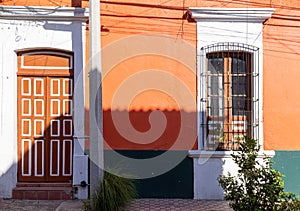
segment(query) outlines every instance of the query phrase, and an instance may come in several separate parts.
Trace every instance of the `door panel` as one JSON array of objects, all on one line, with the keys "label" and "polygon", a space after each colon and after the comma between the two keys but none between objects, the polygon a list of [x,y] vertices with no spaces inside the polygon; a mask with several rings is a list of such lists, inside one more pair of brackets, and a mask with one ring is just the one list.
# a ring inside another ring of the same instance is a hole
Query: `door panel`
[{"label": "door panel", "polygon": [[59,77],[43,76],[45,77],[23,76],[18,76],[18,154],[19,158],[18,171],[18,180],[30,182],[67,182],[71,180],[72,174],[73,138],[73,121],[72,117],[73,95],[73,81],[71,76]]},{"label": "door panel", "polygon": [[49,181],[54,181],[67,179],[67,178],[71,179],[72,171],[73,140],[73,120],[72,116],[73,94],[72,86],[73,82],[72,78],[68,77],[47,77],[47,88],[49,95],[47,95],[48,107],[47,119],[49,123],[49,133],[48,135],[50,148],[49,155]]}]

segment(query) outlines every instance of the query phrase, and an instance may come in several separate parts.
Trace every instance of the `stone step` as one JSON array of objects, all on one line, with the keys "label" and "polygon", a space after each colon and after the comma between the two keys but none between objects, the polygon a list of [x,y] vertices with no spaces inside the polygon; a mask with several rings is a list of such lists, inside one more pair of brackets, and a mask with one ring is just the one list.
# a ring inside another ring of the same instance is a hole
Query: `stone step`
[{"label": "stone step", "polygon": [[70,187],[73,185],[70,183],[34,183],[22,182],[18,182],[16,186],[17,187]]},{"label": "stone step", "polygon": [[58,183],[53,184],[51,183],[32,183],[32,185],[30,185],[30,183],[23,184],[25,183],[21,184],[18,183],[16,187],[13,189],[12,194],[12,198],[14,199],[18,199],[39,200],[68,200],[72,199],[72,187],[68,182],[68,185],[62,182],[60,186]]}]

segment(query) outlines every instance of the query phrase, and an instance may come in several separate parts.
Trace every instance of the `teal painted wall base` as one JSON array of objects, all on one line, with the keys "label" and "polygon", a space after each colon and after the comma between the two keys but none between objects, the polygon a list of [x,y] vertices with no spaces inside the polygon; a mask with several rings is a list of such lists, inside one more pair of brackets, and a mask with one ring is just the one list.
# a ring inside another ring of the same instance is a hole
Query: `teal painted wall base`
[{"label": "teal painted wall base", "polygon": [[285,175],[284,180],[285,187],[285,191],[294,193],[295,194],[299,196],[300,196],[300,151],[275,151],[275,155],[273,159],[274,163],[273,167],[280,172]]},{"label": "teal painted wall base", "polygon": [[[186,157],[177,165],[169,171],[163,174],[159,175],[155,177],[144,179],[139,179],[135,180],[137,189],[138,190],[139,198],[193,198],[193,161],[190,157]],[[115,151],[121,154],[126,157],[137,159],[145,159],[158,156],[166,151],[159,150],[119,150]],[[104,160],[109,160],[111,154],[111,150],[105,150]],[[173,151],[170,153],[183,153],[183,151]],[[159,166],[164,166],[162,162],[156,164]],[[124,163],[123,167],[126,168],[126,163]],[[145,169],[149,166],[145,165],[144,167]],[[165,162],[169,162],[166,159]],[[122,163],[121,159],[119,162]],[[117,160],[113,162],[118,162]]]}]

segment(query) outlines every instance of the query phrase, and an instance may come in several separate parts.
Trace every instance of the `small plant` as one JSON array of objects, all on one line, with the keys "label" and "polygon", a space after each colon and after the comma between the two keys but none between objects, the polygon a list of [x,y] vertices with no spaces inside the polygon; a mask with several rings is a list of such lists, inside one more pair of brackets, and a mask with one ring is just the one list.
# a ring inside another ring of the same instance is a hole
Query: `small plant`
[{"label": "small plant", "polygon": [[246,137],[244,142],[240,143],[239,151],[231,155],[234,161],[238,166],[239,168],[237,176],[232,176],[229,172],[228,176],[220,175],[219,182],[225,193],[225,200],[231,200],[230,207],[236,210],[247,210],[251,211],[266,210],[270,211],[285,210],[300,210],[300,201],[294,194],[290,193],[284,192],[284,184],[281,173],[274,169],[272,169],[272,163],[269,158],[265,154],[263,158],[259,163],[258,158],[259,147],[256,140]]},{"label": "small plant", "polygon": [[103,180],[100,184],[100,187],[92,197],[91,200],[84,202],[84,210],[90,210],[117,211],[122,209],[136,197],[137,193],[135,185],[133,180],[120,176],[119,172],[114,172],[115,174],[105,171]]}]

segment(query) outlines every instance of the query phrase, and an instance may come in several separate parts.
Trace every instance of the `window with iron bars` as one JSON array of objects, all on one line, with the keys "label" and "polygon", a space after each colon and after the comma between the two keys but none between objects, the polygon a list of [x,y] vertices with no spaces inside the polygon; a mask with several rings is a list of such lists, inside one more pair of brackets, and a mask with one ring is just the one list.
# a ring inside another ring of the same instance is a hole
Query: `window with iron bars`
[{"label": "window with iron bars", "polygon": [[245,136],[254,137],[257,135],[258,126],[257,122],[258,112],[258,60],[257,48],[248,45],[236,43],[223,43],[210,46],[201,50],[205,50],[205,70],[202,75],[205,79],[205,95],[203,99],[205,102],[205,115],[203,115],[205,125],[204,128],[206,136],[206,149],[211,150],[237,150],[239,147],[239,143],[244,141]]}]

